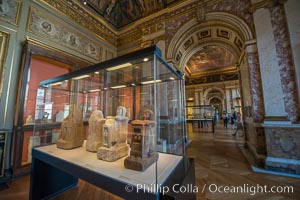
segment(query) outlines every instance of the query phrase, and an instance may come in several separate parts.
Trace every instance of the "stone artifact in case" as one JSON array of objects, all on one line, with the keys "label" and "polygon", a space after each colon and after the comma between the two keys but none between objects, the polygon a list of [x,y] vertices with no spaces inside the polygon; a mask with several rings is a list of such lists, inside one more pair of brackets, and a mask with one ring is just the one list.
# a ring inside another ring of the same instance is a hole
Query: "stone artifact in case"
[{"label": "stone artifact in case", "polygon": [[68,117],[63,120],[61,124],[61,132],[59,137],[57,141],[57,147],[63,149],[71,149],[76,148],[82,146],[84,139],[83,123],[82,116],[82,112],[77,109],[75,104],[71,107],[71,111]]},{"label": "stone artifact in case", "polygon": [[88,121],[89,123],[88,131],[88,135],[86,143],[86,150],[89,151],[93,152],[97,152],[97,150],[102,144],[103,130],[103,126],[106,120],[103,118],[103,114],[101,110],[94,110],[91,115]]},{"label": "stone artifact in case", "polygon": [[97,150],[97,155],[98,159],[104,160],[107,161],[114,161],[119,159],[120,158],[128,155],[129,146],[127,143],[128,127],[128,123],[129,119],[126,116],[126,108],[122,106],[118,106],[117,111],[117,115],[115,116],[108,116],[106,121],[103,127],[102,146]]},{"label": "stone artifact in case", "polygon": [[130,156],[125,159],[124,164],[126,168],[135,170],[140,171],[144,171],[158,159],[158,155],[155,149],[156,126],[156,122],[154,120],[153,116],[153,112],[149,109],[144,109],[142,120],[135,120],[131,122],[133,131],[132,133],[131,144]]}]

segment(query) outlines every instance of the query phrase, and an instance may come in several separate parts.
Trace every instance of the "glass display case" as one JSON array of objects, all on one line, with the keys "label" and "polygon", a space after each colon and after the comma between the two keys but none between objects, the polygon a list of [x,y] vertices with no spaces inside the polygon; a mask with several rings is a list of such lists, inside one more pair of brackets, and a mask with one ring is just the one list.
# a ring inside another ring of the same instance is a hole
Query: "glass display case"
[{"label": "glass display case", "polygon": [[187,122],[191,122],[192,126],[194,123],[195,122],[197,122],[198,126],[198,128],[207,128],[210,126],[211,126],[211,130],[214,134],[215,129],[214,129],[216,121],[216,111],[217,109],[212,105],[198,105],[200,106],[194,105],[188,105],[190,106],[186,106],[187,112],[186,116]]},{"label": "glass display case", "polygon": [[[130,184],[137,190],[141,184],[142,188],[150,188],[155,185],[161,187],[166,184],[171,184],[169,180],[173,173],[180,171],[181,175],[175,179],[181,184],[189,168],[184,157],[185,142],[187,138],[186,133],[183,75],[174,68],[166,63],[161,57],[161,52],[155,45],[144,49],[63,75],[42,81],[37,92],[36,109],[33,119],[35,128],[33,138],[33,146],[41,146],[33,149],[33,169],[37,169],[39,165],[37,160],[42,159],[47,155],[48,159],[43,162],[53,159],[63,160],[75,165],[70,168],[75,169],[80,166],[90,171],[94,171],[98,176],[102,176],[116,184]],[[121,196],[119,192],[108,188],[104,185],[97,183],[101,187]],[[85,179],[85,175],[79,174],[74,170],[73,176]],[[145,192],[157,197],[159,190]],[[35,189],[33,184],[31,191],[33,198]]]},{"label": "glass display case", "polygon": [[211,119],[215,117],[215,114],[216,110],[214,106],[210,105],[198,105],[200,106],[193,105],[189,105],[191,106],[186,106],[187,110],[187,119],[191,119],[206,118]]}]

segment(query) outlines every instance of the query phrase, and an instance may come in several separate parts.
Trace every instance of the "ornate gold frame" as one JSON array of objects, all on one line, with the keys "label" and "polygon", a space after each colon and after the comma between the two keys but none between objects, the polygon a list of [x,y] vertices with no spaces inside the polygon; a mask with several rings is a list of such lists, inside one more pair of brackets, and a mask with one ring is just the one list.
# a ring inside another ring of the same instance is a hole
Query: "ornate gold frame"
[{"label": "ornate gold frame", "polygon": [[0,100],[1,102],[2,93],[4,78],[5,68],[5,64],[7,56],[8,46],[9,36],[11,36],[7,33],[0,31]]}]

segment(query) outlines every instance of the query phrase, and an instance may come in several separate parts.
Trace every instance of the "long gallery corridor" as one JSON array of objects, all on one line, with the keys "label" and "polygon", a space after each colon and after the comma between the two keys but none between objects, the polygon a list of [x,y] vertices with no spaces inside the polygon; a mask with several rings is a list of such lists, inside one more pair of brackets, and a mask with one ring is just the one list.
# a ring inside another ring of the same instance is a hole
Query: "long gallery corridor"
[{"label": "long gallery corridor", "polygon": [[[257,173],[252,171],[249,163],[242,152],[244,138],[241,136],[232,136],[233,130],[230,125],[225,130],[220,120],[216,126],[215,133],[211,133],[211,126],[203,128],[199,128],[195,123],[193,126],[188,122],[188,130],[189,136],[192,141],[186,150],[186,155],[195,159],[195,171],[196,183],[199,190],[197,194],[197,199],[210,199],[215,200],[220,199],[224,200],[228,199],[232,200],[237,199],[273,200],[300,199],[300,183],[298,179],[269,174]],[[80,180],[78,186],[53,199],[56,200],[100,200],[121,199],[90,184]],[[9,183],[9,189],[0,190],[0,200],[27,200],[29,195],[29,176],[24,177]],[[280,188],[287,186],[293,186],[293,193],[256,193],[249,187],[258,185],[265,186],[269,189],[273,186],[280,186]],[[215,186],[245,186],[249,188],[248,193],[229,193],[215,191]]]}]

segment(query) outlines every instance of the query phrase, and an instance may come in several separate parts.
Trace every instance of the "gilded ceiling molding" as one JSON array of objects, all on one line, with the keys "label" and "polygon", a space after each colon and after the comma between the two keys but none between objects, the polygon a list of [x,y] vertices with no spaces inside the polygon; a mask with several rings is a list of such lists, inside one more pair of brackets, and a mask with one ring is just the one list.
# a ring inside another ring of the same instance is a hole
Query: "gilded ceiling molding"
[{"label": "gilded ceiling molding", "polygon": [[35,9],[34,10],[31,6],[30,10],[27,25],[27,31],[37,35],[41,37],[52,41],[58,44],[83,54],[98,61],[102,61],[101,55],[102,47],[81,34],[76,30],[70,28],[60,23],[46,15],[41,13]]},{"label": "gilded ceiling molding", "polygon": [[0,20],[2,20],[14,25],[18,26],[21,7],[21,1],[19,0],[3,0],[1,1],[0,10]]},{"label": "gilded ceiling molding", "polygon": [[268,9],[274,7],[279,4],[284,4],[288,1],[286,0],[263,0],[259,2],[257,2],[253,4],[249,7],[249,12],[252,13],[257,12],[255,11],[262,8],[266,8]]},{"label": "gilded ceiling molding", "polygon": [[83,9],[72,0],[41,0],[45,3],[51,6],[51,7],[67,16],[80,25],[88,29],[93,32],[101,38],[113,45],[116,46],[117,44],[117,37],[116,33],[112,31],[105,25],[99,21],[99,20]]},{"label": "gilded ceiling molding", "polygon": [[128,44],[142,39],[143,34],[142,29],[136,28],[134,29],[129,30],[125,33],[124,33],[118,37],[117,43],[117,47],[121,47]]}]

